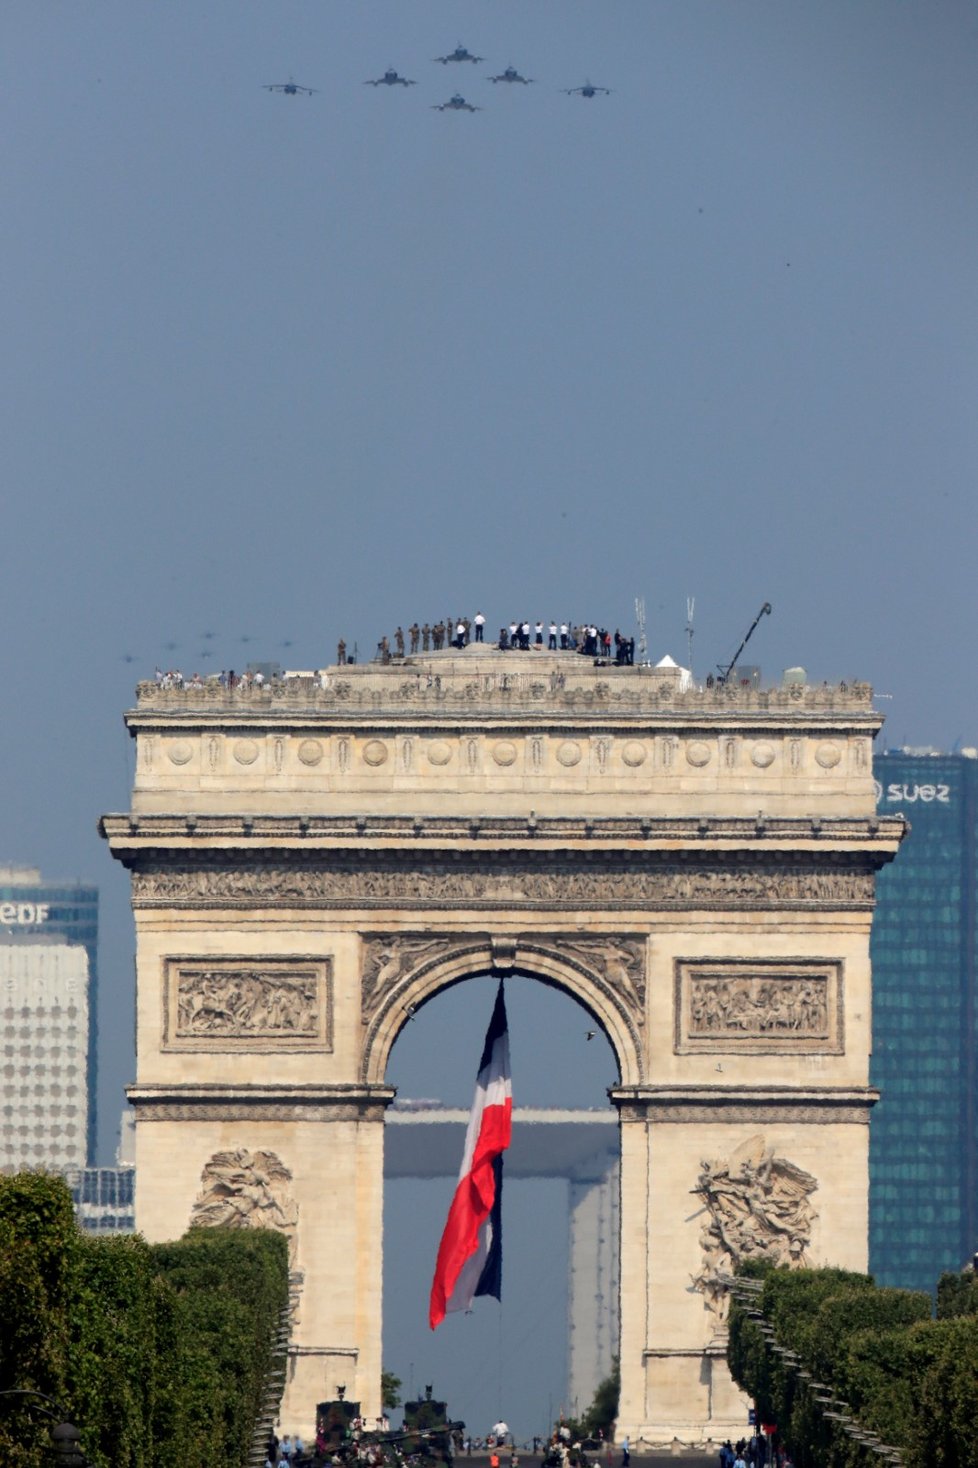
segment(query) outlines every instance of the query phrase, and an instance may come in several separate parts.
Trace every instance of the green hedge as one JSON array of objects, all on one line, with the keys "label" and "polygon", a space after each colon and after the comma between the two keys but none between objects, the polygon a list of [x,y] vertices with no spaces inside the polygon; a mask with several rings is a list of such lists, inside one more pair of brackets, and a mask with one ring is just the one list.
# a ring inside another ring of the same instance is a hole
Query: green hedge
[{"label": "green hedge", "polygon": [[938,1282],[937,1293],[937,1319],[945,1319],[970,1315],[978,1315],[978,1276],[970,1270],[956,1274],[943,1274]]},{"label": "green hedge", "polygon": [[[139,1235],[105,1240],[83,1236],[76,1227],[70,1195],[62,1180],[41,1174],[19,1174],[0,1181],[0,1391],[35,1391],[53,1399],[80,1427],[84,1451],[94,1468],[187,1468],[187,1464],[217,1460],[230,1468],[245,1463],[274,1356],[274,1338],[288,1299],[288,1248],[282,1235],[260,1230],[195,1229],[175,1243],[150,1247]],[[0,1396],[0,1459],[6,1468],[40,1468],[50,1460],[50,1425],[42,1397]]]},{"label": "green hedge", "polygon": [[[945,1277],[938,1292],[943,1319],[931,1320],[931,1299],[923,1293],[877,1288],[870,1277],[837,1270],[792,1270],[755,1264],[741,1273],[764,1283],[754,1306],[745,1294],[731,1301],[728,1359],[735,1381],[756,1401],[762,1420],[776,1423],[799,1468],[862,1468],[882,1461],[852,1439],[817,1400],[816,1382],[825,1384],[860,1426],[900,1449],[906,1468],[978,1468],[978,1297],[973,1276]],[[757,1307],[774,1330],[776,1343],[801,1357],[798,1363],[784,1363],[747,1311]]]}]

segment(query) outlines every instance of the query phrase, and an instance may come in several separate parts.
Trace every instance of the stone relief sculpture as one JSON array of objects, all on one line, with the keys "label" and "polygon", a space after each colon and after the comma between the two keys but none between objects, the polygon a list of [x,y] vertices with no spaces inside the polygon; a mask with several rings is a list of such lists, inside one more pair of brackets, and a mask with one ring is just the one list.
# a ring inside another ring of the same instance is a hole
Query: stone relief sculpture
[{"label": "stone relief sculpture", "polygon": [[742,976],[727,978],[711,978],[693,975],[690,980],[690,1014],[689,1033],[691,1037],[758,1037],[779,1033],[800,1038],[824,1038],[828,1033],[827,976],[774,978],[759,976]]},{"label": "stone relief sculpture", "polygon": [[776,1264],[805,1266],[815,1212],[809,1199],[818,1186],[816,1179],[786,1158],[776,1157],[760,1135],[750,1138],[728,1158],[703,1162],[693,1194],[702,1199],[707,1218],[699,1236],[704,1258],[698,1274],[692,1278],[692,1288],[705,1296],[706,1308],[720,1319],[725,1318],[728,1292],[722,1278],[748,1258],[765,1258]]},{"label": "stone relief sculpture", "polygon": [[845,1042],[844,1011],[844,965],[838,960],[819,961],[801,957],[776,960],[701,959],[675,960],[675,1053],[745,1051],[751,1053],[842,1053]]},{"label": "stone relief sculpture", "polygon": [[193,1204],[190,1220],[191,1226],[273,1229],[286,1235],[290,1270],[290,1318],[295,1324],[303,1276],[296,1268],[297,1254],[298,1206],[289,1191],[293,1175],[274,1152],[239,1149],[213,1153],[201,1173],[201,1190]]},{"label": "stone relief sculpture", "polygon": [[317,1035],[318,992],[317,977],[313,972],[284,975],[273,975],[253,969],[177,970],[177,1036],[244,1036]]},{"label": "stone relief sculpture", "polygon": [[573,959],[587,969],[603,974],[613,989],[632,1007],[642,1011],[645,1003],[645,943],[641,938],[606,936],[576,936],[572,939],[559,935],[549,935],[541,941],[561,954]]},{"label": "stone relief sculpture", "polygon": [[361,975],[361,1000],[363,1015],[368,1016],[382,999],[385,992],[410,972],[429,960],[447,955],[457,944],[450,938],[394,934],[364,937]]},{"label": "stone relief sculpture", "polygon": [[165,1046],[171,1049],[213,1050],[240,1049],[262,1050],[329,1049],[332,1043],[331,1022],[330,959],[296,960],[269,958],[257,965],[241,959],[216,959],[197,962],[178,959],[167,960],[165,967],[164,1002]]}]

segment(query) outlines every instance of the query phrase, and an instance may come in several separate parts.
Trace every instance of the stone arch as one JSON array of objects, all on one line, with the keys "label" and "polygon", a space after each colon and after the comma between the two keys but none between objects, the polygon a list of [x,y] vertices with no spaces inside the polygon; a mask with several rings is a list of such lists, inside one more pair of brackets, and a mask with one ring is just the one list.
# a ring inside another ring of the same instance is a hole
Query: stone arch
[{"label": "stone arch", "polygon": [[[139,1165],[136,1224],[153,1241],[182,1232],[198,1191],[200,1160],[227,1152],[272,1152],[289,1166],[308,1268],[284,1408],[292,1427],[340,1380],[371,1417],[380,1410],[385,1109],[393,1095],[383,1081],[392,1045],[412,1010],[459,980],[481,973],[526,973],[573,996],[610,1040],[621,1076],[613,1097],[620,1125],[621,1393],[618,1432],[650,1443],[736,1436],[745,1410],[692,1279],[703,1266],[703,1223],[689,1202],[711,1158],[744,1189],[739,1149],[761,1136],[768,1172],[781,1161],[820,1186],[812,1259],[866,1269],[871,1013],[869,938],[875,871],[895,855],[905,828],[876,810],[868,750],[881,724],[868,687],[681,689],[678,668],[599,667],[569,652],[538,653],[525,662],[481,645],[328,670],[319,678],[237,689],[143,685],[126,722],[137,743],[132,807],[102,820],[114,854],[133,872],[139,994],[136,1107]],[[227,1016],[206,1035],[182,1025],[177,998],[186,968],[245,978],[250,990],[315,994],[316,1026],[287,1030],[259,1006]],[[816,971],[834,994],[836,1024],[772,1030],[757,1006],[774,973],[800,992]],[[720,983],[752,1000],[756,1026],[708,1020],[693,999]],[[338,1207],[323,1206],[324,1165]]]},{"label": "stone arch", "polygon": [[645,1074],[642,1040],[645,965],[644,940],[629,938],[568,938],[546,935],[501,939],[392,933],[364,936],[362,972],[364,1038],[360,1076],[365,1084],[383,1086],[390,1054],[398,1035],[417,1009],[448,987],[480,974],[531,977],[561,990],[581,1004],[605,1034],[615,1056],[622,1086],[641,1085]]}]

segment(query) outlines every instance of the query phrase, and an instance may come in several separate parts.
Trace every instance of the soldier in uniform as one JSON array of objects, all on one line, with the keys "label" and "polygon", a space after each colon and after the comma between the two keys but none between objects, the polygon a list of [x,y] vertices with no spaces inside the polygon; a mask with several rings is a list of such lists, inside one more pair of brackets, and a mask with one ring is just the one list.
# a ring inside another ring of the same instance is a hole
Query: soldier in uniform
[{"label": "soldier in uniform", "polygon": [[341,638],[338,643],[337,650],[337,664],[341,666],[346,664],[346,645],[345,640]]},{"label": "soldier in uniform", "polygon": [[405,644],[403,631],[399,624],[394,634],[396,655],[399,657],[404,657]]},{"label": "soldier in uniform", "polygon": [[430,651],[431,628],[426,621],[421,630],[422,642],[422,647],[424,652]]},{"label": "soldier in uniform", "polygon": [[412,655],[418,652],[420,629],[416,621],[408,628],[410,639],[410,652]]}]

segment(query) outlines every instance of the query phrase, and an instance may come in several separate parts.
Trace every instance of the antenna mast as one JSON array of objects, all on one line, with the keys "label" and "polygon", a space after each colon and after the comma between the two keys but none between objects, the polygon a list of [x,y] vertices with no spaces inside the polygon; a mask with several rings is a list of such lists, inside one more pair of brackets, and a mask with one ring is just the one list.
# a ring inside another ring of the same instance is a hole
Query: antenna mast
[{"label": "antenna mast", "polygon": [[644,597],[636,597],[634,605],[636,619],[640,634],[638,648],[640,664],[645,663],[647,656],[646,614]]},{"label": "antenna mast", "polygon": [[692,653],[694,629],[693,623],[695,606],[695,597],[687,597],[687,621],[685,630],[687,635],[688,657],[688,666],[691,676],[692,674],[693,664]]}]

